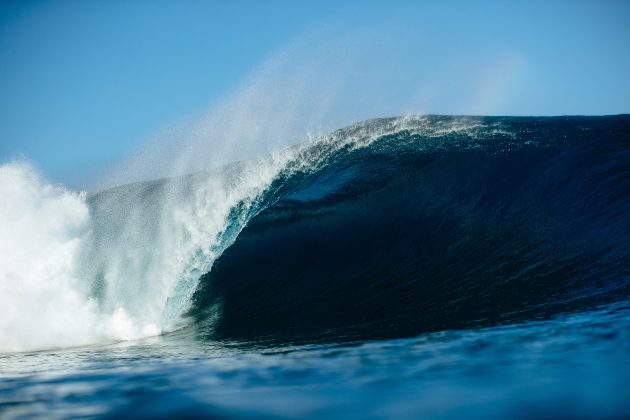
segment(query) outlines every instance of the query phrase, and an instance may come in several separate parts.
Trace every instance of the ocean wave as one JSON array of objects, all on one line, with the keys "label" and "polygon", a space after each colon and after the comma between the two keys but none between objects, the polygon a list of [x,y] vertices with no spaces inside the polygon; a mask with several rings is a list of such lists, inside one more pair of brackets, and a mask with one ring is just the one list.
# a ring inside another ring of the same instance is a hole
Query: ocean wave
[{"label": "ocean wave", "polygon": [[313,336],[324,337],[330,330],[356,337],[406,336],[421,332],[549,317],[627,298],[630,288],[628,215],[630,206],[630,120],[629,116],[536,118],[424,116],[370,120],[252,160],[186,176],[118,187],[85,196],[48,184],[22,163],[1,166],[3,260],[0,273],[0,351],[22,351],[137,338],[172,331],[192,324],[210,339]]}]

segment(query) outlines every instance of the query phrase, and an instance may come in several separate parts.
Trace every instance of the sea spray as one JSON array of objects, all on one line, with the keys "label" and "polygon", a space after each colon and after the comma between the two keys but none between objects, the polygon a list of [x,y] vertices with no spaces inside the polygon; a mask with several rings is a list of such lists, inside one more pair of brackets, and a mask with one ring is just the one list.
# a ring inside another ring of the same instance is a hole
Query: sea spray
[{"label": "sea spray", "polygon": [[142,323],[160,325],[161,330],[170,330],[182,325],[183,321],[180,317],[184,312],[199,277],[210,269],[214,260],[231,242],[255,210],[256,199],[279,173],[288,155],[279,153],[224,169],[154,182],[121,187],[99,193],[88,199],[94,215],[91,222],[93,234],[84,276],[95,279],[94,294],[101,296],[101,305],[106,311],[122,303],[129,313]]}]

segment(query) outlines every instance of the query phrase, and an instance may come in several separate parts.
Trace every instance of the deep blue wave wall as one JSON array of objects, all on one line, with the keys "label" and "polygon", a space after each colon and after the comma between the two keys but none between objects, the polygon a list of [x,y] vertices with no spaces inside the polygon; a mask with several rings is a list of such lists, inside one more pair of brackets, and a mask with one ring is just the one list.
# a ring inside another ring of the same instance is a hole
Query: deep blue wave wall
[{"label": "deep blue wave wall", "polygon": [[[486,129],[475,135],[455,133],[429,137],[407,130],[383,137],[365,148],[341,150],[314,172],[288,175],[273,185],[262,209],[202,279],[191,315],[198,318],[203,331],[216,338],[297,337],[373,338],[415,335],[422,332],[541,319],[629,298],[630,289],[630,116],[604,117],[516,118],[478,118]],[[439,122],[448,117],[431,117]]]}]

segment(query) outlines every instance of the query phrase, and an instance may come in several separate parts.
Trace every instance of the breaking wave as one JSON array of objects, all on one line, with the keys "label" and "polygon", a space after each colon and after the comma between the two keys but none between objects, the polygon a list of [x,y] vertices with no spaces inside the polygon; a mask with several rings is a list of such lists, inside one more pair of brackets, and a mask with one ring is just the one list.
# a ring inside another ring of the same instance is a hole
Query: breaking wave
[{"label": "breaking wave", "polygon": [[426,116],[370,120],[259,158],[185,176],[123,186],[85,196],[45,183],[29,165],[13,163],[0,167],[0,230],[0,351],[24,351],[137,338],[171,331],[190,325],[210,339],[313,336],[324,337],[331,331],[362,337],[402,336],[445,329],[544,318],[625,299],[630,295],[630,231],[630,120],[629,116],[533,118]]}]

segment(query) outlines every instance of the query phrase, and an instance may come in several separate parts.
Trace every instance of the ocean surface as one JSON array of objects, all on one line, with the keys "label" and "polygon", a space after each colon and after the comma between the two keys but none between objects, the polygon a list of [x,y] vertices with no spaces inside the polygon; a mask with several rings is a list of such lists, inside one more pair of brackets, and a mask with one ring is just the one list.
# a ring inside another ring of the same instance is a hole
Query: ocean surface
[{"label": "ocean surface", "polygon": [[630,418],[630,115],[595,117],[470,117],[428,116],[374,119],[260,157],[189,175],[122,186],[87,194],[50,184],[25,163],[0,165],[0,352],[0,418],[159,418],[163,417],[312,418]]}]

